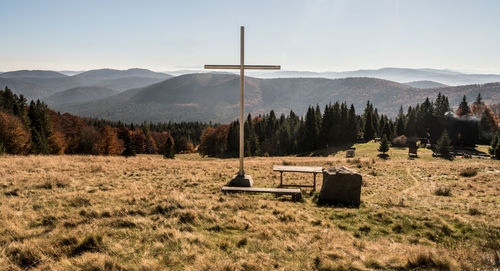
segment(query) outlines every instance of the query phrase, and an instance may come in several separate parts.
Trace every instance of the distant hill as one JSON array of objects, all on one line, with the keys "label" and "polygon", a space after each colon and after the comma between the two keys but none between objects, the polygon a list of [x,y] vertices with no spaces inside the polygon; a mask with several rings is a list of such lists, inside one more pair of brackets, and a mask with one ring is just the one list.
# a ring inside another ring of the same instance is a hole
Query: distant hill
[{"label": "distant hill", "polygon": [[408,82],[404,83],[404,84],[412,87],[425,89],[426,88],[432,88],[447,87],[447,85],[438,82],[430,81],[411,81],[413,82]]},{"label": "distant hill", "polygon": [[403,82],[422,81],[432,81],[439,82],[448,85],[483,84],[493,82],[500,82],[500,75],[494,74],[467,74],[449,70],[431,69],[388,68],[380,68],[382,69],[348,71],[342,72],[321,72],[299,71],[291,71],[261,72],[249,72],[248,75],[260,78],[276,78],[317,77],[333,79],[353,77],[369,77],[383,79],[403,83]]},{"label": "distant hill", "polygon": [[47,98],[46,100],[49,105],[56,104],[61,105],[66,104],[81,103],[99,100],[120,93],[117,91],[109,88],[99,87],[78,87],[59,92]]},{"label": "distant hill", "polygon": [[[359,114],[369,99],[380,112],[394,117],[400,105],[407,106],[422,102],[427,97],[435,98],[438,92],[448,95],[452,105],[457,105],[464,94],[472,101],[480,92],[486,103],[498,103],[500,99],[500,83],[424,89],[420,89],[390,81],[372,78],[327,79],[323,78],[292,78],[262,79],[247,77],[245,88],[245,111],[254,114],[265,113],[272,109],[279,113],[284,113],[293,110],[299,114],[304,114],[308,106],[316,104],[323,106],[327,103],[339,100],[354,104]],[[239,77],[231,74],[217,74],[206,73],[182,75],[147,87],[133,89],[95,102],[76,104],[69,106],[54,106],[58,110],[82,116],[98,117],[106,119],[137,122],[148,121],[207,121],[226,122],[236,119],[239,108]]]},{"label": "distant hill", "polygon": [[44,99],[58,92],[77,87],[88,86],[97,86],[109,88],[119,91],[123,91],[133,88],[142,87],[163,81],[173,76],[170,75],[151,71],[143,69],[115,70],[109,69],[101,69],[99,70],[93,70],[81,73],[71,76],[67,76],[57,72],[37,71],[17,71],[0,74],[0,86],[9,86],[15,93],[23,95],[31,99]]},{"label": "distant hill", "polygon": [[58,72],[53,71],[39,70],[21,70],[17,71],[14,71],[2,73],[0,73],[0,77],[7,78],[21,78],[25,77],[32,78],[60,78],[65,77],[67,76],[63,74]]}]

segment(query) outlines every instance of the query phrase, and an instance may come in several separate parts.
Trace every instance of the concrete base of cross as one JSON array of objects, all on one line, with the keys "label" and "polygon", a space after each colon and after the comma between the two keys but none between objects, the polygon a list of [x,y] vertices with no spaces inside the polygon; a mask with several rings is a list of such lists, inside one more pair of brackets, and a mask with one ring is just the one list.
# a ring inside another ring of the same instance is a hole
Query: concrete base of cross
[{"label": "concrete base of cross", "polygon": [[229,183],[228,186],[235,187],[252,187],[253,185],[253,180],[251,176],[252,175],[245,174],[244,176],[240,175],[236,174],[238,175],[234,175],[232,179]]}]

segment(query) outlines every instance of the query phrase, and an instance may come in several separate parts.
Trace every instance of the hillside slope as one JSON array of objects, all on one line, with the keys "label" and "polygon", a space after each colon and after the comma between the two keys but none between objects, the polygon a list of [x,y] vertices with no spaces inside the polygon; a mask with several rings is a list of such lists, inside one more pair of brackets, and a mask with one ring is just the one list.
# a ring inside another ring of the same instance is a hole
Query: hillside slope
[{"label": "hillside slope", "polygon": [[[452,105],[457,105],[463,95],[467,95],[471,101],[480,92],[486,103],[498,103],[500,99],[500,83],[439,88],[419,89],[386,80],[367,78],[328,79],[320,78],[292,78],[262,79],[247,77],[245,87],[245,112],[255,114],[265,113],[272,109],[279,113],[284,113],[293,110],[299,114],[303,114],[309,105],[318,104],[322,106],[329,102],[342,101],[355,105],[357,111],[361,112],[369,99],[380,112],[394,116],[401,105],[406,106],[422,102],[427,97],[435,97],[439,91],[448,96]],[[146,121],[206,121],[227,122],[237,118],[239,107],[239,77],[231,74],[189,74],[180,76],[143,88],[132,89],[120,94],[99,101],[68,106],[55,106],[56,110],[83,116],[99,117],[106,119],[139,122]]]},{"label": "hillside slope", "polygon": [[89,102],[102,99],[120,93],[117,91],[109,88],[99,87],[78,87],[70,89],[54,94],[46,99],[46,100],[49,105],[57,104],[58,105]]}]

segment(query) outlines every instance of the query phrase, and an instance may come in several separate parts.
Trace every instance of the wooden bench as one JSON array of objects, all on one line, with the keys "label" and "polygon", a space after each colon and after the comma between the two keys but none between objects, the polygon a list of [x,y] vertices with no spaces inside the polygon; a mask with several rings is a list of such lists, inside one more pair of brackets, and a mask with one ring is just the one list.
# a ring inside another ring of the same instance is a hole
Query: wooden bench
[{"label": "wooden bench", "polygon": [[[274,165],[273,167],[273,171],[277,171],[280,172],[280,183],[279,187],[312,187],[314,192],[316,189],[316,174],[321,173],[322,173],[323,169],[322,167],[318,167],[296,166],[284,166]],[[309,173],[313,173],[313,185],[309,185],[289,184],[283,184],[283,172]]]},{"label": "wooden bench", "polygon": [[239,193],[243,192],[252,193],[271,193],[276,195],[277,196],[287,195],[291,195],[293,201],[297,201],[301,199],[301,193],[300,189],[275,188],[265,188],[243,187],[233,187],[225,186],[223,187],[222,188],[222,192],[225,193]]}]

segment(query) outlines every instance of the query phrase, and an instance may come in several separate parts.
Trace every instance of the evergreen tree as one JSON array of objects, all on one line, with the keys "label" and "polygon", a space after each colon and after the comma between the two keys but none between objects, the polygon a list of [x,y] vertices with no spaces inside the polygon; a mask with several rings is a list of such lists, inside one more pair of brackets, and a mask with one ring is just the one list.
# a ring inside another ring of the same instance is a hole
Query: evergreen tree
[{"label": "evergreen tree", "polygon": [[368,111],[365,118],[364,132],[363,136],[365,140],[370,140],[374,138],[375,136],[374,118],[373,113],[370,111]]},{"label": "evergreen tree", "polygon": [[164,158],[173,159],[174,159],[175,155],[174,143],[172,141],[171,137],[169,136],[166,141],[165,143],[163,152]]},{"label": "evergreen tree", "polygon": [[444,157],[449,157],[451,149],[451,139],[449,138],[447,130],[444,130],[441,137],[440,138],[437,142],[437,150],[443,158]]},{"label": "evergreen tree", "polygon": [[437,116],[441,117],[442,116],[446,113],[450,111],[451,111],[451,106],[450,108],[448,97],[445,96],[440,93],[438,93],[438,95],[434,104],[434,115]]},{"label": "evergreen tree", "polygon": [[304,142],[303,146],[305,151],[311,151],[317,148],[318,146],[318,142],[319,130],[316,112],[315,111],[313,107],[309,107],[308,112],[307,110],[306,117],[304,127]]},{"label": "evergreen tree", "polygon": [[378,151],[383,153],[384,157],[386,154],[386,152],[388,152],[390,147],[389,146],[389,142],[386,136],[387,135],[383,135],[382,140],[381,138],[380,144],[378,150]]},{"label": "evergreen tree", "polygon": [[322,122],[322,125],[320,129],[320,145],[325,146],[332,143],[333,139],[331,138],[334,127],[333,111],[331,105],[332,104],[329,104],[325,106]]},{"label": "evergreen tree", "polygon": [[416,136],[417,134],[417,118],[416,113],[417,109],[414,109],[410,106],[408,109],[407,118],[406,129],[405,134],[407,137],[412,136]]},{"label": "evergreen tree", "polygon": [[51,128],[47,112],[47,106],[38,100],[37,102],[31,101],[28,111],[28,115],[30,122],[30,127],[32,135],[32,152],[36,154],[49,154],[50,152],[48,139],[51,134]]},{"label": "evergreen tree", "polygon": [[488,149],[489,154],[494,155],[495,155],[495,151],[498,144],[499,141],[500,143],[500,139],[498,133],[492,138],[492,140],[491,141],[489,151]]},{"label": "evergreen tree", "polygon": [[482,98],[480,93],[478,93],[478,94],[475,101],[476,104],[482,104]]},{"label": "evergreen tree", "polygon": [[405,126],[405,116],[403,112],[403,108],[401,104],[399,111],[396,122],[396,135],[399,136],[404,134],[405,132],[406,127]]},{"label": "evergreen tree", "polygon": [[125,131],[127,132],[123,139],[124,141],[125,150],[123,151],[121,155],[126,157],[135,156],[136,156],[134,140],[133,140],[129,131]]},{"label": "evergreen tree", "polygon": [[351,143],[356,142],[359,130],[358,118],[357,117],[355,111],[355,109],[353,104],[352,103],[349,110],[348,123],[349,142]]},{"label": "evergreen tree", "polygon": [[462,100],[461,103],[460,103],[456,113],[458,116],[462,116],[470,114],[471,111],[466,100],[466,96],[464,95]]}]

